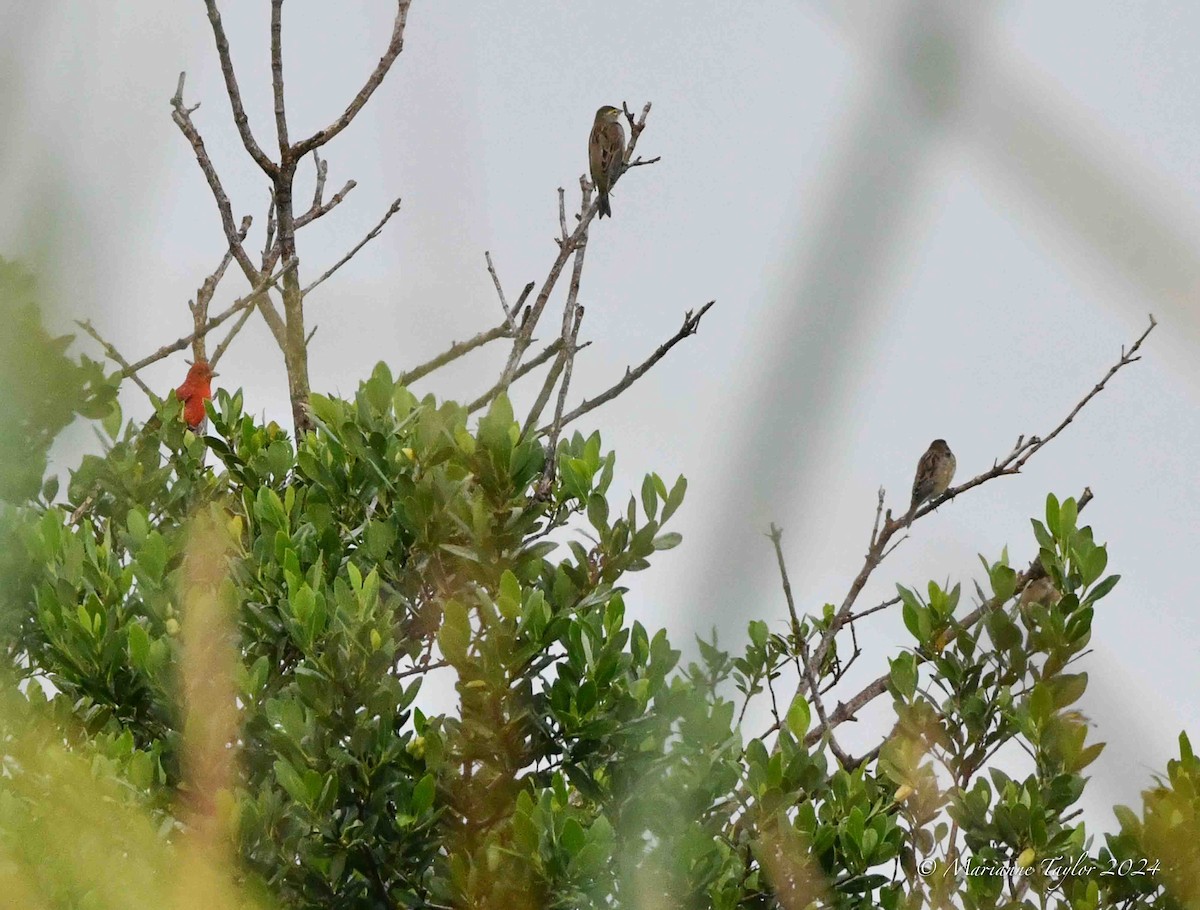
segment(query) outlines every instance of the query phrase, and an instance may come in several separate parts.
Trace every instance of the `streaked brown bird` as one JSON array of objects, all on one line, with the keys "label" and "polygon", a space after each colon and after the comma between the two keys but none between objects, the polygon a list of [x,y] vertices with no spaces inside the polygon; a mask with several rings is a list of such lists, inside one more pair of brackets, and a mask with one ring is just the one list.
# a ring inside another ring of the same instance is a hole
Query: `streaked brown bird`
[{"label": "streaked brown bird", "polygon": [[1034,604],[1043,604],[1047,606],[1053,606],[1061,599],[1062,595],[1055,586],[1051,578],[1043,576],[1028,583],[1023,591],[1019,600],[1019,607],[1024,608]]},{"label": "streaked brown bird", "polygon": [[589,162],[591,179],[598,192],[598,217],[611,216],[609,193],[622,171],[625,151],[625,133],[621,122],[622,110],[606,104],[597,110],[589,139]]},{"label": "streaked brown bird", "polygon": [[956,467],[956,459],[944,439],[935,439],[919,460],[912,490],[912,497],[909,513],[913,513],[922,503],[940,496],[947,490],[954,475]]}]

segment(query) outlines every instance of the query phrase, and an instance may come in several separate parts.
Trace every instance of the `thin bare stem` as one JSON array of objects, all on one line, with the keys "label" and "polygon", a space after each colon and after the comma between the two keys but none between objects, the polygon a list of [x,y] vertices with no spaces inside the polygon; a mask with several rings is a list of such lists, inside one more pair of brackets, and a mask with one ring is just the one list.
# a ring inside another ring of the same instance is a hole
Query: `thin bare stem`
[{"label": "thin bare stem", "polygon": [[[188,304],[192,314],[195,338],[193,344],[193,356],[195,360],[207,360],[205,345],[206,334],[202,330],[208,318],[209,306],[217,288],[233,258],[234,252],[232,247],[228,247],[216,269],[207,277],[198,289],[195,301]],[[243,243],[252,223],[252,217],[247,215],[242,220],[238,233],[239,242]]]},{"label": "thin bare stem", "polygon": [[270,51],[274,112],[278,141],[281,157],[286,155],[289,147],[284,91],[282,48],[282,14],[283,0],[271,0]]},{"label": "thin bare stem", "polygon": [[[563,364],[562,379],[556,405],[554,418],[551,425],[547,447],[550,456],[546,460],[541,486],[539,490],[540,495],[547,496],[554,479],[556,463],[554,456],[563,424],[563,412],[572,374],[578,336],[585,311],[584,307],[576,305],[574,315],[573,324],[564,338],[560,358]],[[577,263],[582,261],[582,247],[577,255]]]},{"label": "thin bare stem", "polygon": [[782,550],[781,540],[783,530],[772,523],[769,529],[768,537],[773,543],[781,578],[781,582],[790,618],[792,632],[798,642],[801,638],[801,628]]},{"label": "thin bare stem", "polygon": [[[544,378],[542,386],[527,416],[522,428],[522,435],[529,433],[539,419],[549,401],[564,366],[564,358],[560,355],[554,362]],[[562,337],[556,341],[556,349],[561,352],[562,348]]]},{"label": "thin bare stem", "polygon": [[[248,294],[237,300],[221,313],[207,320],[201,328],[199,334],[206,334],[240,311],[255,304],[259,298],[277,284],[288,271],[295,267],[295,260],[285,264],[279,272],[263,280]],[[127,367],[122,374],[130,377],[147,366],[163,359],[173,353],[183,350],[193,342],[199,333],[194,332],[160,348],[152,354]]]},{"label": "thin bare stem", "polygon": [[253,159],[267,175],[273,178],[278,174],[279,168],[265,153],[256,141],[252,133],[242,99],[233,64],[229,45],[218,8],[215,0],[205,0],[206,9],[214,37],[222,71],[236,126],[246,149]]},{"label": "thin bare stem", "polygon": [[[816,681],[816,676],[810,658],[807,642],[801,634],[801,628],[782,550],[782,529],[771,523],[768,535],[773,544],[781,579],[781,583],[788,609],[794,638],[799,655],[798,664],[801,672],[809,681],[811,694],[810,699],[817,713],[819,721],[828,729],[824,705]],[[838,744],[830,728],[828,737],[830,749],[843,767],[847,767],[853,760]],[[773,705],[773,713],[776,718],[776,727],[780,723],[777,710]]]},{"label": "thin bare stem", "polygon": [[494,266],[491,256],[490,251],[485,251],[485,258],[488,270],[498,295],[501,306],[510,329],[515,331],[516,327],[512,311],[509,307],[499,278]]},{"label": "thin bare stem", "polygon": [[900,603],[902,599],[898,596],[894,596],[874,606],[850,615],[849,622],[851,625],[856,621]]},{"label": "thin bare stem", "polygon": [[[346,197],[357,185],[356,180],[348,180],[338,192],[325,202],[314,201],[313,207],[295,218],[295,228],[299,229],[322,217],[342,202]],[[327,163],[322,161],[323,166]]]},{"label": "thin bare stem", "polygon": [[[204,141],[191,118],[191,113],[196,109],[185,107],[182,96],[187,73],[181,73],[175,94],[170,101],[173,109],[172,118],[189,142],[216,203],[227,242],[236,260],[253,288],[262,280],[263,274],[256,268],[245,250],[234,222],[231,204],[206,148]],[[258,296],[257,304],[278,344],[282,347],[285,343],[285,327],[282,317],[266,297]]]},{"label": "thin bare stem", "polygon": [[147,396],[153,402],[157,399],[152,391],[131,368],[129,363],[120,353],[114,345],[101,336],[90,320],[76,320],[76,324],[101,345],[107,356],[122,368],[122,375],[132,378],[135,383]]},{"label": "thin bare stem", "polygon": [[453,343],[450,348],[428,361],[402,374],[398,381],[402,384],[408,385],[425,376],[437,369],[492,341],[510,335],[507,323],[501,323],[495,327],[480,333],[465,341]]},{"label": "thin bare stem", "polygon": [[[331,267],[305,288],[302,292],[302,296],[306,296],[314,289],[325,281],[348,262],[368,243],[377,237],[390,219],[399,209],[401,205],[401,199],[397,198],[391,205],[377,224],[366,236]],[[335,200],[331,200],[332,205]]]},{"label": "thin bare stem", "polygon": [[[514,382],[523,377],[555,356],[561,348],[562,342],[561,338],[556,338],[552,343],[532,359],[522,364],[513,378]],[[499,381],[487,391],[467,405],[467,414],[472,413],[489,404],[504,389]],[[576,354],[590,345],[592,342],[585,342],[576,346]],[[547,398],[550,392],[546,392]]]},{"label": "thin bare stem", "polygon": [[[560,335],[563,344],[558,361],[548,375],[541,393],[527,416],[522,433],[529,433],[537,425],[555,382],[567,363],[567,358],[573,358],[575,342],[571,331],[578,332],[578,298],[587,246],[587,233],[583,232],[575,248],[571,279],[564,307]],[[558,406],[556,410],[556,420],[560,420],[565,402],[565,391],[560,389]],[[581,190],[586,198],[589,191],[584,184],[585,178],[581,178]],[[565,372],[564,384],[569,381],[570,369]],[[557,444],[557,433],[553,433],[553,446]],[[548,464],[548,471],[553,471],[553,459]]]},{"label": "thin bare stem", "polygon": [[234,339],[238,335],[254,312],[252,307],[247,306],[243,308],[234,324],[224,338],[218,344],[209,361],[211,367],[215,369]]},{"label": "thin bare stem", "polygon": [[[698,312],[686,311],[682,327],[669,339],[657,348],[652,355],[635,368],[627,368],[625,375],[620,381],[595,397],[584,401],[574,409],[562,417],[562,425],[564,426],[617,397],[644,375],[678,343],[688,337],[695,334],[702,318],[716,301],[709,301]],[[544,435],[549,431],[550,427],[543,427],[538,433]]]},{"label": "thin bare stem", "polygon": [[313,201],[310,210],[316,210],[321,206],[328,173],[328,161],[321,159],[318,151],[314,149],[313,154],[315,170],[315,185]]},{"label": "thin bare stem", "polygon": [[363,86],[345,110],[332,124],[292,147],[293,157],[301,157],[327,143],[348,126],[378,88],[402,50],[405,27],[411,0],[397,0],[397,13],[394,22],[392,34],[385,52]]},{"label": "thin bare stem", "polygon": [[273,267],[274,258],[278,255],[278,249],[275,243],[276,233],[276,203],[273,185],[270,190],[270,195],[264,244],[261,256],[261,272],[269,272]]}]

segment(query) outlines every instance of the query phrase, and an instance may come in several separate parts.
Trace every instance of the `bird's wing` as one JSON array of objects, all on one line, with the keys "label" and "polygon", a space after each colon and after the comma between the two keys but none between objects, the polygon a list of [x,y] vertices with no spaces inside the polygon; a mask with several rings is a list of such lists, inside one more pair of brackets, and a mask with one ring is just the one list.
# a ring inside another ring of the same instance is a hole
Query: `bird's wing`
[{"label": "bird's wing", "polygon": [[931,485],[936,465],[936,454],[931,450],[923,454],[918,464],[912,490],[912,499],[914,503],[925,496]]},{"label": "bird's wing", "polygon": [[619,176],[623,163],[625,144],[625,137],[623,128],[619,122],[612,122],[602,125],[603,133],[599,144],[602,165],[604,172],[608,175],[610,184]]},{"label": "bird's wing", "polygon": [[589,166],[592,179],[594,183],[598,183],[606,171],[604,167],[602,143],[602,124],[598,123],[593,126],[589,141]]}]

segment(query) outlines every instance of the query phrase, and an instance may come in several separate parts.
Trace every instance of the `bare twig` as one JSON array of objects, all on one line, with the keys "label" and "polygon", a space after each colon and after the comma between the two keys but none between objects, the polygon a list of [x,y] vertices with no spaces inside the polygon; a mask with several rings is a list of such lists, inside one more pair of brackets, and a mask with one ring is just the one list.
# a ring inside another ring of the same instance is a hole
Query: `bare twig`
[{"label": "bare twig", "polygon": [[397,13],[394,22],[392,34],[385,52],[363,86],[345,110],[332,124],[292,147],[292,154],[296,157],[301,157],[327,143],[349,125],[380,85],[402,50],[405,26],[411,0],[397,0]]},{"label": "bare twig", "polygon": [[[793,635],[799,655],[798,664],[801,672],[809,681],[811,694],[810,699],[817,713],[819,721],[828,731],[828,738],[830,749],[843,767],[847,767],[853,760],[839,745],[828,726],[825,709],[816,681],[816,677],[810,658],[807,642],[802,635],[800,624],[782,550],[782,529],[771,523],[768,535],[773,544],[789,614]],[[777,710],[773,704],[773,711],[777,727],[780,723]]]},{"label": "bare twig", "polygon": [[[669,350],[685,338],[696,333],[701,320],[707,311],[714,305],[716,301],[709,301],[697,312],[687,311],[681,328],[669,339],[657,348],[655,352],[641,364],[635,368],[627,368],[625,376],[610,388],[591,399],[587,399],[563,417],[561,426],[565,426],[587,413],[619,396],[666,355]],[[544,435],[550,430],[548,426],[539,430],[539,434]]]},{"label": "bare twig", "polygon": [[[338,192],[325,202],[314,201],[313,207],[295,218],[295,228],[299,229],[322,217],[342,202],[346,197],[357,185],[356,181],[348,180]],[[398,209],[399,200],[395,203]],[[323,161],[323,166],[328,163]]]},{"label": "bare twig", "polygon": [[882,602],[874,606],[850,615],[848,622],[852,625],[856,621],[895,605],[901,602],[901,598],[897,595]]},{"label": "bare twig", "polygon": [[254,307],[246,306],[241,311],[236,321],[224,338],[219,343],[209,359],[210,366],[215,369],[234,339],[240,332],[254,312]]},{"label": "bare twig", "polygon": [[782,550],[781,540],[782,536],[782,529],[771,523],[768,535],[774,547],[781,578],[781,583],[789,613],[792,632],[798,642],[801,638],[801,627],[797,612]]},{"label": "bare twig", "polygon": [[273,178],[279,173],[278,165],[269,158],[254,139],[242,100],[232,61],[229,44],[224,29],[220,14],[215,0],[205,0],[209,20],[212,28],[227,92],[231,105],[235,123],[244,145],[250,155],[266,174]]},{"label": "bare twig", "polygon": [[274,258],[279,254],[275,243],[276,231],[276,201],[273,185],[270,190],[270,199],[269,203],[265,238],[261,258],[261,272],[267,272],[273,269]]},{"label": "bare twig", "polygon": [[[549,401],[564,366],[564,360],[560,355],[555,360],[547,374],[522,427],[522,435],[529,433],[532,427],[536,426],[536,422],[540,417]],[[562,338],[560,337],[556,344],[556,349],[562,351]]]},{"label": "bare twig", "polygon": [[[578,336],[585,311],[583,306],[576,305],[572,324],[567,335],[563,339],[563,345],[559,357],[563,364],[562,379],[546,450],[552,455],[546,460],[542,481],[538,493],[543,497],[547,496],[554,479],[556,460],[553,455],[556,450],[563,423],[563,413],[571,377]],[[577,254],[577,263],[582,263],[582,247]]]},{"label": "bare twig", "polygon": [[[555,421],[561,421],[562,411],[565,404],[566,386],[569,382],[571,370],[568,361],[573,359],[581,315],[578,305],[578,298],[588,238],[586,232],[579,239],[575,249],[571,278],[564,307],[560,335],[563,345],[560,349],[559,359],[547,377],[541,393],[527,416],[522,432],[529,433],[536,427],[554,384],[561,372],[564,376],[564,388],[560,389]],[[586,199],[589,191],[585,184],[586,178],[581,178],[581,191]],[[547,477],[552,479],[553,459],[548,462]],[[557,431],[552,433],[551,452],[557,444]]]},{"label": "bare twig", "polygon": [[[562,338],[558,338],[535,357],[520,366],[513,378],[514,382],[531,372],[556,355],[562,346]],[[489,404],[504,389],[499,381],[487,391],[467,405],[467,414],[472,413]],[[585,342],[576,346],[575,353],[577,354],[592,343]],[[559,363],[556,359],[555,368]]]},{"label": "bare twig", "polygon": [[[353,258],[365,245],[378,236],[386,224],[399,209],[401,205],[401,199],[397,198],[389,207],[382,218],[372,230],[357,244],[332,266],[305,288],[302,292],[302,296],[306,296],[314,289],[330,277]],[[331,206],[338,197],[330,201]]]},{"label": "bare twig", "polygon": [[510,329],[515,331],[516,327],[512,311],[509,307],[500,281],[494,266],[491,256],[490,251],[485,251],[485,258],[489,274],[490,274],[497,292],[501,306]]},{"label": "bare twig", "polygon": [[315,185],[313,201],[310,210],[315,210],[321,207],[326,182],[328,173],[328,161],[321,159],[318,151],[314,149],[313,154],[315,170]]},{"label": "bare twig", "polygon": [[76,320],[76,324],[101,345],[108,357],[122,367],[122,375],[130,377],[153,403],[157,398],[152,391],[131,368],[129,363],[112,344],[101,336],[90,320]]},{"label": "bare twig", "polygon": [[412,383],[437,369],[482,346],[496,339],[509,336],[510,332],[507,323],[501,323],[495,327],[480,333],[465,341],[453,343],[449,349],[428,361],[404,373],[399,377],[398,382],[407,385]]},{"label": "bare twig", "polygon": [[[286,272],[295,267],[295,260],[285,264],[279,272],[263,280],[248,294],[237,300],[218,315],[207,320],[201,328],[198,334],[205,334],[215,328],[240,311],[255,304],[259,298],[278,283]],[[123,376],[131,376],[151,364],[163,359],[173,353],[183,350],[194,341],[198,333],[194,332],[160,348],[152,354],[127,367],[123,372]]]},{"label": "bare twig", "polygon": [[[186,107],[182,98],[186,74],[181,72],[175,94],[171,100],[173,120],[188,140],[209,186],[217,206],[226,239],[239,266],[252,286],[256,286],[262,279],[262,273],[254,265],[245,250],[234,222],[231,204],[205,146],[204,141],[191,118],[191,113],[196,109]],[[285,342],[285,328],[282,317],[266,297],[260,296],[255,300],[278,344],[282,347]]]},{"label": "bare twig", "polygon": [[[270,51],[274,108],[277,136],[281,157],[285,156],[289,147],[288,130],[285,107],[281,34],[282,28],[282,12],[283,0],[271,0]],[[232,78],[232,66],[230,66],[230,78]]]},{"label": "bare twig", "polygon": [[[201,331],[208,318],[209,304],[234,255],[233,247],[228,247],[225,252],[219,265],[204,281],[198,289],[194,303],[188,302],[192,314],[195,338],[193,342],[193,356],[195,360],[207,360],[205,349],[206,332]],[[238,233],[239,242],[243,243],[252,223],[252,217],[247,215],[242,220]]]}]

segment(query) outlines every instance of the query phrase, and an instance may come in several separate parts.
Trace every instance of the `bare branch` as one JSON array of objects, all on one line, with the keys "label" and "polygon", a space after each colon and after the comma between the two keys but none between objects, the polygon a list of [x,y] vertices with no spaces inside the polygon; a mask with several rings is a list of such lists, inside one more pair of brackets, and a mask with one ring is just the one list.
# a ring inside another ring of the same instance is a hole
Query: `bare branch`
[{"label": "bare branch", "polygon": [[[817,684],[806,641],[801,632],[801,628],[782,550],[782,529],[771,523],[768,535],[773,544],[781,579],[781,583],[788,609],[794,641],[799,654],[798,664],[801,674],[809,680],[812,703],[818,715],[819,721],[828,729],[825,710]],[[853,760],[838,744],[830,728],[829,733],[830,749],[843,767],[849,766]],[[776,709],[776,726],[780,723]]]},{"label": "bare branch", "polygon": [[[262,281],[263,275],[253,264],[245,250],[233,219],[232,207],[200,134],[191,118],[191,113],[196,109],[186,107],[182,98],[186,74],[181,72],[175,94],[170,101],[173,109],[172,118],[190,144],[216,202],[225,236],[233,255],[252,287]],[[282,347],[285,342],[285,328],[282,317],[266,297],[260,295],[257,299],[257,304],[276,340]]]},{"label": "bare branch", "polygon": [[[274,111],[279,149],[282,156],[286,156],[289,144],[284,93],[282,50],[282,12],[283,0],[271,0],[270,49]],[[232,65],[229,70],[232,74]]]},{"label": "bare branch", "polygon": [[328,172],[328,161],[321,159],[318,152],[314,150],[313,155],[316,172],[314,196],[311,209],[315,210],[321,206],[325,186]]},{"label": "bare branch", "polygon": [[[686,337],[695,334],[702,318],[716,301],[709,301],[697,312],[687,311],[681,328],[669,339],[657,348],[655,352],[640,365],[632,369],[627,368],[625,376],[617,383],[594,398],[586,400],[563,417],[562,425],[565,426],[587,413],[616,398],[647,372],[666,355],[669,350]],[[538,433],[544,435],[549,431],[550,427],[543,427]]]},{"label": "bare branch", "polygon": [[[527,416],[522,432],[529,433],[537,425],[555,382],[565,366],[564,387],[569,380],[571,370],[568,358],[573,359],[580,316],[578,302],[582,272],[587,245],[587,234],[583,233],[575,250],[571,280],[564,306],[560,336],[563,343],[558,360],[547,377],[541,393]],[[565,401],[565,389],[560,389],[555,421],[561,421],[562,411]],[[586,200],[589,190],[585,185],[586,178],[581,178],[581,191]],[[547,484],[552,478],[553,459],[548,462]],[[553,432],[551,450],[557,445],[557,432]]]},{"label": "bare branch", "polygon": [[[563,339],[563,345],[559,357],[563,365],[562,378],[555,410],[555,415],[550,429],[547,450],[550,454],[546,461],[542,480],[538,490],[538,495],[543,498],[547,497],[554,479],[556,464],[555,454],[563,424],[563,413],[571,377],[578,336],[585,311],[583,306],[576,305],[573,322],[568,334]],[[577,256],[577,264],[582,261],[582,247]]]},{"label": "bare branch", "polygon": [[112,344],[102,337],[89,320],[76,320],[76,324],[101,345],[108,357],[122,367],[122,375],[130,377],[153,403],[156,397],[150,389],[131,368],[129,363]]},{"label": "bare branch", "polygon": [[172,119],[188,139],[216,202],[227,241],[248,279],[255,282],[259,279],[259,275],[238,239],[237,227],[234,222],[231,204],[200,135],[191,118],[191,113],[197,108],[186,108],[182,97],[186,76],[186,72],[181,72],[175,93],[170,102],[173,109]]},{"label": "bare branch", "polygon": [[[399,209],[401,205],[401,199],[397,198],[388,209],[378,224],[357,244],[330,268],[305,288],[302,292],[302,297],[307,295],[352,259],[365,245],[378,236],[386,224]],[[338,202],[343,194],[353,187],[353,180],[343,192],[330,201],[330,208]],[[297,227],[301,226],[297,221]]]},{"label": "bare branch", "polygon": [[254,311],[253,307],[248,306],[243,308],[238,318],[226,336],[217,346],[209,361],[210,365],[215,369],[234,339],[240,332]]},{"label": "bare branch", "polygon": [[152,354],[125,368],[122,375],[131,376],[145,367],[189,346],[199,334],[204,334],[215,328],[240,311],[255,304],[258,299],[278,283],[286,273],[295,267],[296,263],[293,259],[284,265],[279,272],[263,280],[248,294],[237,300],[220,314],[207,320],[201,329],[160,348]]},{"label": "bare branch", "polygon": [[630,161],[624,165],[623,172],[631,169],[637,167],[655,164],[662,160],[660,155],[650,159],[643,159],[639,156],[637,159]]},{"label": "bare branch", "polygon": [[264,152],[253,137],[248,118],[242,100],[232,61],[230,49],[218,8],[215,0],[205,0],[209,20],[212,28],[227,92],[230,102],[236,127],[249,154],[265,173],[273,179],[278,175],[279,167]]},{"label": "bare branch", "polygon": [[851,625],[855,622],[875,613],[882,611],[901,602],[901,598],[897,595],[882,602],[874,606],[850,615],[848,622]]},{"label": "bare branch", "polygon": [[[307,211],[296,217],[294,224],[297,230],[322,217],[343,201],[346,197],[357,185],[355,180],[348,180],[338,192],[326,202],[322,203],[315,199],[313,206]],[[327,161],[321,164],[326,165]]]},{"label": "bare branch", "polygon": [[[521,365],[512,380],[516,381],[554,357],[560,349],[562,344],[562,338],[557,338],[551,344],[531,360]],[[467,414],[472,413],[487,405],[499,394],[506,389],[498,381],[493,387],[467,405]],[[575,353],[577,354],[592,343],[585,342],[576,346]],[[558,361],[554,368],[558,367]],[[546,392],[548,398],[549,392]]]},{"label": "bare branch", "polygon": [[[529,433],[539,419],[549,401],[554,388],[564,367],[564,359],[559,355],[544,378],[542,386],[527,416],[522,428],[522,435]],[[557,350],[562,351],[562,339],[560,335],[556,345]]]},{"label": "bare branch", "polygon": [[407,16],[411,0],[397,0],[397,12],[390,41],[384,54],[364,85],[343,113],[329,126],[292,147],[292,154],[298,158],[327,143],[350,124],[382,82],[403,48],[403,39]]},{"label": "bare branch", "polygon": [[[217,268],[206,278],[197,291],[195,302],[189,304],[193,319],[193,326],[197,334],[193,344],[193,355],[196,360],[206,360],[205,345],[205,334],[201,330],[208,318],[209,304],[234,255],[233,247],[228,247]],[[252,217],[247,215],[242,220],[238,233],[239,242],[243,242],[252,224]]]},{"label": "bare branch", "polygon": [[491,276],[500,301],[501,306],[506,318],[509,328],[515,332],[516,328],[512,310],[508,306],[506,298],[491,257],[490,251],[485,251],[485,258],[489,273]]},{"label": "bare branch", "polygon": [[406,386],[437,369],[494,340],[510,335],[507,323],[502,323],[492,329],[482,332],[463,342],[455,342],[449,349],[428,361],[402,374],[397,381]]},{"label": "bare branch", "polygon": [[585,199],[581,210],[580,223],[572,234],[559,245],[559,251],[522,327],[515,339],[501,378],[501,384],[506,385],[513,377],[522,357],[532,340],[533,333],[561,272],[578,244],[586,242],[587,229],[591,219],[594,215],[595,207],[590,204],[590,190],[585,192]]},{"label": "bare branch", "polygon": [[278,248],[275,242],[277,224],[276,215],[276,199],[273,185],[270,189],[270,197],[265,238],[261,258],[261,271],[266,272],[270,271],[278,254]]}]

